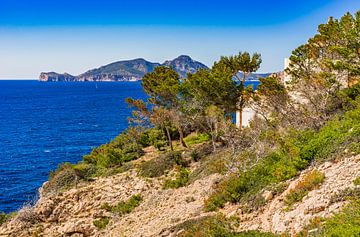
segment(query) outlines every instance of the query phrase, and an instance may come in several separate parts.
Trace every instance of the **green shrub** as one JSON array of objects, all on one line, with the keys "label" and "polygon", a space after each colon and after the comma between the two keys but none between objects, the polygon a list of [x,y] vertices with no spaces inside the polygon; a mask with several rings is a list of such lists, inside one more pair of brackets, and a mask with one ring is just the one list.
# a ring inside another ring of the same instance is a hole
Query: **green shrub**
[{"label": "green shrub", "polygon": [[358,177],[353,181],[354,185],[358,185],[356,186],[360,185],[360,176]]},{"label": "green shrub", "polygon": [[94,165],[81,162],[77,163],[79,164],[72,165],[72,169],[73,168],[76,175],[81,179],[85,180],[89,180],[96,174],[97,170],[96,166],[94,166]]},{"label": "green shrub", "polygon": [[138,128],[134,128],[130,127],[130,128],[122,133],[118,136],[112,141],[108,144],[101,145],[100,147],[93,149],[91,153],[83,157],[84,162],[89,164],[93,164],[99,167],[112,168],[110,167],[120,166],[124,163],[138,158],[144,154],[141,143],[143,142],[144,138],[142,130]]},{"label": "green shrub", "polygon": [[12,214],[7,214],[3,212],[0,212],[0,226],[4,223],[10,219],[11,215]]},{"label": "green shrub", "polygon": [[213,216],[209,216],[203,217],[193,220],[186,221],[172,228],[172,232],[177,232],[183,230],[179,236],[180,237],[194,237],[192,236],[201,237],[275,237],[276,235],[269,233],[263,233],[256,231],[251,231],[236,233],[234,230],[234,226],[237,224],[238,220],[234,219],[228,219],[221,215],[217,215]]},{"label": "green shrub", "polygon": [[149,141],[149,145],[152,145],[157,149],[161,151],[166,150],[164,149],[168,146],[168,142],[166,138],[163,130],[156,128],[152,128],[154,129],[150,129],[148,133]]},{"label": "green shrub", "polygon": [[209,141],[210,137],[208,134],[199,133],[201,134],[195,133],[191,133],[191,134],[184,138],[184,142],[185,141],[187,145],[191,146],[192,145],[204,143],[204,142]]},{"label": "green shrub", "polygon": [[247,171],[236,175],[232,175],[215,186],[215,191],[205,202],[205,207],[207,211],[213,211],[220,207],[224,206],[226,202],[239,203],[246,203],[252,200],[253,201],[261,206],[263,203],[257,194],[268,185],[279,183],[293,177],[297,174],[298,170],[302,168],[306,162],[296,157],[292,157],[292,153],[286,150],[271,153],[256,165]]},{"label": "green shrub", "polygon": [[200,159],[200,163],[194,171],[190,174],[189,178],[189,182],[191,183],[197,180],[205,177],[215,173],[223,174],[227,171],[227,167],[226,165],[228,158],[230,155],[228,151],[229,150],[222,150],[215,153],[206,155]]},{"label": "green shrub", "polygon": [[102,217],[98,219],[93,221],[94,226],[95,226],[100,230],[102,230],[106,228],[106,227],[109,223],[110,219],[107,217]]},{"label": "green shrub", "polygon": [[335,193],[330,199],[330,204],[334,203],[341,202],[348,200],[360,199],[360,187],[358,186],[357,186],[353,188],[347,188],[338,193]]},{"label": "green shrub", "polygon": [[156,158],[150,160],[143,163],[139,166],[139,175],[150,178],[159,177],[165,174],[168,170],[172,169],[176,165],[184,166],[188,163],[182,159],[181,153],[177,152],[167,152],[169,153],[162,154]]},{"label": "green shrub", "polygon": [[115,213],[121,216],[129,213],[135,208],[141,204],[142,199],[141,195],[137,194],[138,195],[133,195],[129,200],[125,201],[121,201],[117,204],[113,206],[109,205],[108,203],[104,203],[102,206],[102,208],[113,213]]},{"label": "green shrub", "polygon": [[164,185],[163,183],[163,188],[165,189],[176,188],[174,189],[179,188],[184,186],[187,185],[187,184],[189,180],[189,176],[190,172],[188,169],[184,168],[180,168],[180,170],[178,174],[177,175],[175,180],[171,179],[169,179],[165,180]]},{"label": "green shrub", "polygon": [[49,180],[43,187],[44,192],[47,193],[56,193],[60,191],[64,191],[69,188],[75,185],[79,178],[78,177],[73,167],[70,163],[63,163],[65,164],[60,164],[56,170],[50,172]]},{"label": "green shrub", "polygon": [[197,162],[201,160],[203,158],[209,155],[213,152],[213,146],[212,148],[211,144],[206,144],[205,142],[205,144],[198,146],[193,150],[191,151],[190,155],[193,161]]},{"label": "green shrub", "polygon": [[360,106],[359,108],[346,112],[344,116],[340,118],[336,118],[328,122],[325,126],[321,128],[319,132],[315,134],[309,141],[302,146],[300,154],[301,158],[309,161],[314,159],[320,161],[332,159],[336,158],[343,152],[348,148],[356,152],[360,152],[357,145],[360,141]]},{"label": "green shrub", "polygon": [[357,200],[353,201],[346,206],[342,211],[329,218],[324,219],[320,218],[315,218],[310,225],[304,228],[304,230],[300,232],[297,236],[301,237],[310,236],[322,236],[351,237],[360,236],[360,202],[358,198]]},{"label": "green shrub", "polygon": [[290,192],[285,198],[285,202],[288,206],[292,206],[294,203],[299,202],[312,190],[317,188],[324,181],[325,177],[325,175],[321,172],[317,170],[314,170],[307,174]]}]

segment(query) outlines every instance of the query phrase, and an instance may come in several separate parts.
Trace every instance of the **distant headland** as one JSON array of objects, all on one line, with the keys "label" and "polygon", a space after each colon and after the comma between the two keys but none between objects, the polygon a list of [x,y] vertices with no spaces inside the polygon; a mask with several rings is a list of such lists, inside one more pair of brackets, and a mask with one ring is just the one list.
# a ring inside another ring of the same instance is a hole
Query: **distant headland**
[{"label": "distant headland", "polygon": [[[46,72],[42,72],[39,77],[39,81],[48,82],[81,82],[104,81],[140,81],[145,74],[153,71],[155,67],[162,66],[167,66],[172,68],[177,71],[182,78],[186,78],[188,73],[194,73],[201,69],[207,69],[208,67],[204,64],[198,61],[193,60],[190,56],[182,55],[172,60],[168,60],[162,63],[151,62],[141,58],[131,60],[119,61],[94,69],[89,70],[86,72],[76,76],[66,73]],[[256,79],[259,77],[266,77],[271,73],[266,73],[264,74],[252,74],[249,79]]]}]

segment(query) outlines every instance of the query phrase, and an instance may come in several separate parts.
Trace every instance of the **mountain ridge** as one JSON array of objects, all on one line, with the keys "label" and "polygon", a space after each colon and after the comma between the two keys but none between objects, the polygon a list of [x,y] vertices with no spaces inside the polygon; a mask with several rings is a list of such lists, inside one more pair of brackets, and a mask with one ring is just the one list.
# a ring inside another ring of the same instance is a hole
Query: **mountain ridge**
[{"label": "mountain ridge", "polygon": [[66,82],[77,81],[81,82],[92,81],[140,81],[145,74],[153,71],[155,67],[162,66],[167,66],[171,67],[178,72],[181,77],[184,78],[186,77],[187,73],[194,73],[200,69],[207,69],[208,67],[204,64],[193,59],[189,56],[185,55],[181,55],[173,60],[168,60],[163,63],[151,62],[146,60],[142,58],[138,58],[131,60],[126,60],[118,61],[102,66],[98,68],[91,69],[77,76],[74,76],[67,73],[45,72],[41,72],[39,77],[39,81],[50,82],[58,82],[62,81]]}]

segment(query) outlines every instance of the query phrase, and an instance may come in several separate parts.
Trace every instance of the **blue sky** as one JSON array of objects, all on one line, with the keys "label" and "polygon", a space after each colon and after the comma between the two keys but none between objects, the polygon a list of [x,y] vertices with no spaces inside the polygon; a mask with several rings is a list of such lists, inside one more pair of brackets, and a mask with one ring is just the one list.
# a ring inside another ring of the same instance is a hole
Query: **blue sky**
[{"label": "blue sky", "polygon": [[142,0],[133,1],[127,0],[90,0],[84,1],[68,0],[56,1],[32,0],[0,0],[0,79],[36,79],[41,71],[51,71],[66,72],[76,75],[88,70],[114,61],[141,57],[153,61],[162,62],[167,59],[171,59],[181,54],[186,54],[210,66],[222,55],[230,55],[241,51],[260,52],[263,57],[263,64],[260,71],[269,72],[282,70],[284,58],[289,56],[292,50],[304,42],[316,32],[317,25],[326,21],[329,16],[341,17],[347,10],[353,13],[360,9],[360,0],[338,0],[248,1],[223,0],[219,1],[163,0],[148,1]]}]

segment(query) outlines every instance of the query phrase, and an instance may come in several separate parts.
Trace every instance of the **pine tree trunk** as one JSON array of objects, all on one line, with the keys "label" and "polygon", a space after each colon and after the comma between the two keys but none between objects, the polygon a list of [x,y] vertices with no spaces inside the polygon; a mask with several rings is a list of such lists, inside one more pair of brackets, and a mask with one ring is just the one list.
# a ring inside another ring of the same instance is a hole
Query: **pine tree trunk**
[{"label": "pine tree trunk", "polygon": [[166,132],[169,144],[171,151],[173,151],[173,148],[171,136],[168,128],[169,127],[165,127]]},{"label": "pine tree trunk", "polygon": [[184,136],[183,132],[181,128],[178,128],[178,130],[180,137],[180,142],[183,147],[187,148],[188,147],[184,140]]}]

